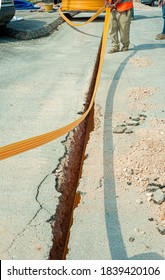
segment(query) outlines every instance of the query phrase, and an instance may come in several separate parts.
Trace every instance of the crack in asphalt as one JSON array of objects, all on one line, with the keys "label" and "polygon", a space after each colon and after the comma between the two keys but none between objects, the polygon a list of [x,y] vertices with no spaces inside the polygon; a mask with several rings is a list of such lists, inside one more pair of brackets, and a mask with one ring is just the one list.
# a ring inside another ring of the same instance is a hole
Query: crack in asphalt
[{"label": "crack in asphalt", "polygon": [[[60,157],[58,161],[57,167],[52,171],[52,175],[53,174],[57,175],[55,177],[55,190],[60,193],[61,193],[59,180],[60,174],[62,171],[62,165],[63,167],[62,161],[65,160],[65,159],[68,154],[68,150],[66,144],[70,136],[71,132],[69,132],[61,143],[62,143],[64,148],[64,152],[63,156]],[[74,133],[74,130],[73,131]]]},{"label": "crack in asphalt", "polygon": [[37,191],[35,199],[38,204],[39,204],[39,208],[36,212],[35,214],[25,227],[25,228],[18,233],[17,234],[15,238],[14,237],[10,244],[8,248],[1,252],[2,254],[6,252],[10,255],[12,255],[9,252],[9,251],[12,247],[18,237],[22,235],[26,230],[27,228],[37,216],[41,210],[45,210],[46,211],[50,214],[52,214],[44,207],[43,206],[44,202],[43,204],[39,201],[38,197],[40,192],[40,189],[43,183],[50,174],[47,174],[44,178],[40,183],[37,188]]}]

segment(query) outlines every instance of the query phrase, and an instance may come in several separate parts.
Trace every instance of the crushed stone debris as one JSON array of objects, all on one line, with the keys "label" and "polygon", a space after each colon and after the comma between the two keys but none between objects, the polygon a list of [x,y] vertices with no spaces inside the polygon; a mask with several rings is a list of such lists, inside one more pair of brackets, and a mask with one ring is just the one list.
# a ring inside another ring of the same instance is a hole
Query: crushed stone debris
[{"label": "crushed stone debris", "polygon": [[133,131],[131,128],[127,128],[125,131],[126,134],[130,134],[134,132]]},{"label": "crushed stone debris", "polygon": [[130,121],[126,123],[126,125],[131,126],[136,126],[140,124],[140,122],[138,121]]},{"label": "crushed stone debris", "polygon": [[[131,88],[128,92],[128,107],[132,109],[136,109],[145,112],[151,109],[157,108],[158,106],[158,104],[150,104],[149,102],[149,98],[154,94],[158,93],[160,90],[160,88],[150,87],[146,87],[140,86],[142,87],[137,87]],[[139,114],[139,117],[142,119],[140,120],[145,120],[146,116],[145,114]]]},{"label": "crushed stone debris", "polygon": [[118,126],[113,129],[113,133],[124,133],[126,129],[126,127],[124,126]]},{"label": "crushed stone debris", "polygon": [[[136,131],[137,140],[134,144],[132,148],[129,152],[125,154],[119,155],[115,163],[115,169],[117,173],[117,177],[121,180],[125,179],[129,177],[131,179],[132,183],[136,183],[138,181],[139,186],[143,187],[147,187],[151,182],[149,178],[153,175],[159,177],[159,185],[164,186],[165,184],[165,168],[164,164],[165,152],[165,144],[164,137],[159,131],[160,127],[156,127],[155,130],[149,129],[139,128],[137,132]],[[135,170],[131,175],[130,170]],[[161,147],[161,153],[159,152]],[[123,170],[123,166],[126,168]]]},{"label": "crushed stone debris", "polygon": [[[121,183],[125,182],[129,188],[135,187],[139,190],[142,189],[146,195],[146,202],[150,208],[154,203],[156,209],[154,220],[158,220],[165,224],[165,166],[164,162],[165,154],[165,141],[164,137],[165,131],[164,124],[165,126],[165,119],[159,118],[155,118],[150,120],[147,124],[147,129],[139,125],[135,130],[136,140],[131,144],[130,148],[127,152],[121,153],[117,153],[115,162],[114,163],[114,168],[118,182]],[[139,113],[138,116],[139,118],[143,117],[146,119],[147,115]],[[135,201],[140,204],[139,198],[135,199]],[[127,119],[125,117],[124,121],[127,123]],[[122,138],[120,135],[120,141]],[[125,141],[124,137],[122,141]],[[152,221],[151,219],[148,221]]]},{"label": "crushed stone debris", "polygon": [[146,57],[134,57],[136,58],[131,58],[130,61],[131,64],[137,67],[148,67],[154,65],[154,64],[150,58]]},{"label": "crushed stone debris", "polygon": [[114,129],[113,128],[113,133],[124,133],[129,134],[134,132],[131,127],[140,125],[142,121],[144,121],[147,116],[143,114],[139,114],[138,118],[137,116],[132,117],[131,115],[127,120],[124,119],[122,123],[118,123]]},{"label": "crushed stone debris", "polygon": [[[159,89],[160,88],[150,87],[144,87],[140,86],[142,87],[135,87],[131,88],[129,92],[128,93],[128,99],[131,101],[140,101],[145,99],[146,98],[151,96],[156,93]],[[146,115],[140,114],[140,117],[146,117]]]}]

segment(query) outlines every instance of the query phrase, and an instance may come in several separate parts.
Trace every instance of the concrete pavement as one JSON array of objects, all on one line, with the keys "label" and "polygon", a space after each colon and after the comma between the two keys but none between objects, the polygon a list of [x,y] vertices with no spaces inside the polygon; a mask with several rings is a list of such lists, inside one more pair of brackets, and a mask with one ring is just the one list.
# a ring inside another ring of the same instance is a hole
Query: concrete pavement
[{"label": "concrete pavement", "polygon": [[[159,216],[162,205],[157,205],[147,199],[140,175],[144,156],[140,152],[141,162],[137,151],[147,150],[145,145],[138,150],[140,139],[150,138],[148,130],[152,130],[157,142],[153,145],[162,144],[162,156],[164,156],[164,148],[161,136],[164,131],[161,126],[164,120],[164,59],[164,41],[154,41],[155,34],[160,33],[162,20],[160,9],[147,7],[145,8],[135,8],[135,19],[131,26],[131,47],[129,51],[106,56],[95,104],[95,127],[88,142],[82,175],[78,189],[81,197],[80,202],[74,213],[73,225],[71,231],[67,259],[164,259],[164,236],[156,229],[157,223],[163,223]],[[75,119],[78,112],[82,110],[82,104],[89,85],[100,39],[103,25],[102,20],[75,30],[66,25],[60,27],[60,32],[52,34],[48,39],[34,40],[31,46],[27,42],[11,43],[11,48],[14,53],[6,60],[8,53],[2,41],[1,64],[1,74],[4,78],[1,87],[1,115],[1,129],[4,135],[2,145],[34,135],[59,127]],[[59,162],[67,155],[63,142],[67,139],[63,138],[45,146],[1,162],[1,217],[0,221],[1,241],[1,259],[47,259],[52,245],[52,232],[51,223],[57,206],[60,193],[55,188],[55,177],[53,171],[58,170]],[[123,122],[131,117],[143,112],[147,115],[147,119],[134,129],[132,134],[113,134],[113,129],[119,121]],[[132,167],[137,173],[134,179],[132,175],[130,182],[122,172],[130,171],[129,159],[132,160]],[[152,160],[152,165],[159,158],[158,153],[146,158]],[[136,157],[140,166],[136,171],[133,164]],[[131,91],[140,87],[143,91],[142,96],[137,92]],[[10,77],[10,85],[6,79],[6,72]],[[45,74],[41,69],[50,69]],[[111,48],[109,39],[107,48]],[[44,50],[49,50],[47,57]],[[145,162],[144,169],[149,166]],[[147,99],[142,100],[145,94]],[[72,99],[72,111],[70,109]],[[5,72],[4,65],[7,67]]]}]

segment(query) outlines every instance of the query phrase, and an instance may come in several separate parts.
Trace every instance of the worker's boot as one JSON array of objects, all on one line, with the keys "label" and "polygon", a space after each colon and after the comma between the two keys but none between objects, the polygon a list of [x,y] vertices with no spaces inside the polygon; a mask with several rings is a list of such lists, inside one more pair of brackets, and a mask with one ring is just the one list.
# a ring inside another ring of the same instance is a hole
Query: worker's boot
[{"label": "worker's boot", "polygon": [[119,48],[115,48],[113,47],[107,52],[110,54],[114,53],[119,52]]},{"label": "worker's boot", "polygon": [[129,50],[129,46],[125,45],[123,45],[121,49],[121,51],[128,51]]},{"label": "worker's boot", "polygon": [[156,35],[155,39],[158,40],[165,40],[165,34],[161,33],[161,34]]}]

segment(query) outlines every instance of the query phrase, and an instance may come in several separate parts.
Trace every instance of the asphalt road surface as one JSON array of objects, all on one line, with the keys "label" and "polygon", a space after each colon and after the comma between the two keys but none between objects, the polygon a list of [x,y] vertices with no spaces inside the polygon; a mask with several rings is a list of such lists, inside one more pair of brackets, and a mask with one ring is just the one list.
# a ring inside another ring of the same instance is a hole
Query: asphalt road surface
[{"label": "asphalt road surface", "polygon": [[[155,41],[154,36],[162,31],[161,9],[137,6],[135,10],[135,19],[131,25],[131,42],[129,51],[112,55],[106,54],[99,88],[95,104],[95,129],[91,134],[86,153],[87,154],[79,187],[81,195],[80,203],[74,212],[74,217],[66,259],[164,259],[165,255],[164,249],[165,245],[164,236],[156,228],[157,222],[161,222],[163,227],[164,220],[159,221],[157,213],[162,204],[157,206],[151,201],[149,207],[145,192],[141,186],[137,189],[137,184],[130,185],[122,181],[122,173],[117,165],[119,173],[115,173],[114,163],[116,159],[122,162],[121,155],[126,154],[131,145],[136,146],[138,132],[130,134],[132,138],[123,139],[121,135],[113,134],[112,128],[118,121],[123,122],[125,118],[145,111],[148,120],[137,128],[144,129],[156,119],[163,120],[164,88],[164,41]],[[30,137],[54,130],[76,119],[83,106],[86,93],[89,87],[103,28],[103,16],[99,21],[77,28],[71,28],[66,24],[62,24],[57,31],[48,37],[25,42],[4,38],[0,38],[0,71],[1,75],[0,98],[0,120],[1,146]],[[55,177],[52,172],[56,169],[61,159],[65,157],[64,136],[44,146],[5,160],[1,162],[0,229],[1,234],[0,249],[0,259],[47,259],[52,245],[52,229],[49,220],[55,214],[60,194],[55,188]],[[128,106],[127,92],[134,88],[159,88],[157,96],[153,94],[152,99],[138,107]],[[110,39],[106,48],[110,48]],[[148,218],[153,218],[154,222],[150,222]],[[139,203],[135,200],[144,202]]]}]

